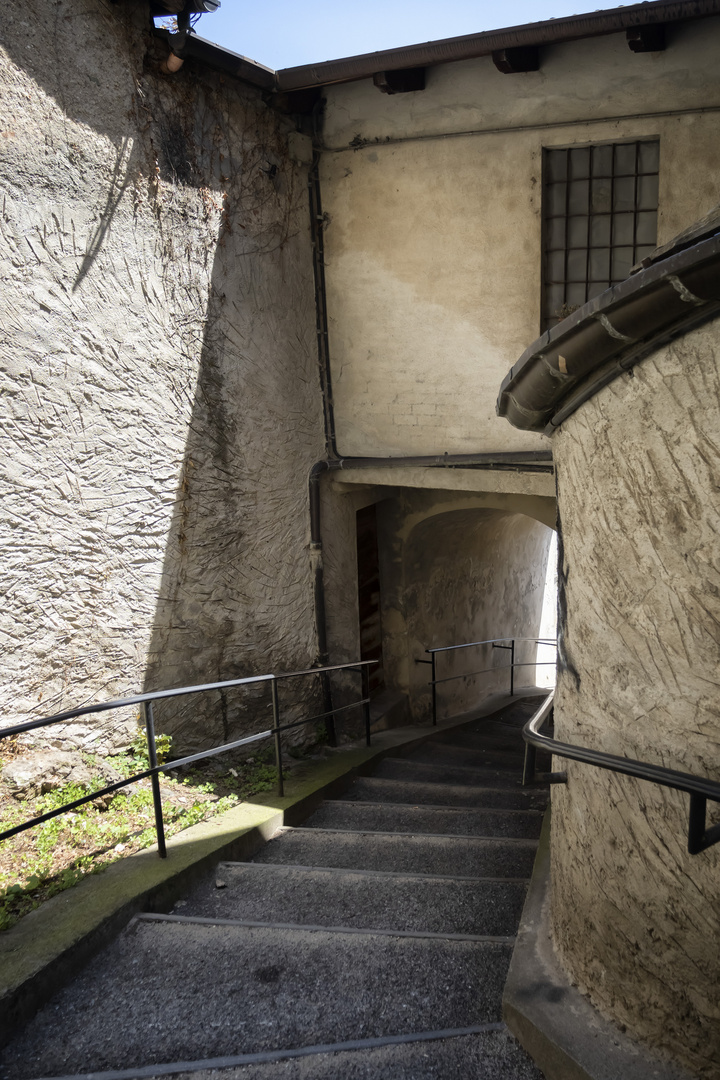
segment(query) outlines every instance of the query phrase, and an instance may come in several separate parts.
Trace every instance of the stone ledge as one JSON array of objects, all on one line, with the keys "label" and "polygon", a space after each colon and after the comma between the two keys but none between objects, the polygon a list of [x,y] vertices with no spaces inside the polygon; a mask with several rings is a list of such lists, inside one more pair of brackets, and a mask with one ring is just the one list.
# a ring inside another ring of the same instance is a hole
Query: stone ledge
[{"label": "stone ledge", "polygon": [[552,942],[549,914],[550,888],[550,808],[547,810],[529,889],[503,995],[503,1017],[508,1027],[549,1080],[692,1080],[691,1075],[673,1064],[654,1056],[648,1048],[632,1039],[611,1022],[605,1019],[571,983],[556,957]]},{"label": "stone ledge", "polygon": [[[355,777],[371,771],[377,761],[398,748],[409,750],[439,732],[468,723],[468,715],[431,727],[404,726],[374,734],[372,747],[358,744],[332,752],[330,757],[298,768],[285,783],[286,796],[260,796],[206,822],[194,826],[167,840],[168,859],[160,860],[154,846],[110,865],[103,873],[87,877],[76,886],[53,897],[0,936],[0,1046],[97,953],[116,936],[138,911],[168,912],[179,898],[221,860],[243,860],[255,854],[281,825],[297,825],[310,815],[324,798],[340,795]],[[494,712],[512,700],[508,695],[493,695],[472,715],[477,717]]]}]

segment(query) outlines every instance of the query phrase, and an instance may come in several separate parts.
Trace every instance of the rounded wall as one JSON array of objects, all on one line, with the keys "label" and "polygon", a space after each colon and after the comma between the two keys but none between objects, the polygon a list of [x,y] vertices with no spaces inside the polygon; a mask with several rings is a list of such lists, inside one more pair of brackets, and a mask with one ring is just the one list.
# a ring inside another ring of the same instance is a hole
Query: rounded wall
[{"label": "rounded wall", "polygon": [[[720,780],[720,676],[717,663],[720,643],[720,504],[717,481],[720,470],[720,323],[716,321],[657,351],[627,376],[610,384],[568,419],[553,439],[563,548],[560,557],[560,656],[555,712],[556,738]],[[702,1076],[715,1075],[720,1054],[720,1012],[717,989],[720,979],[720,911],[716,902],[720,847],[690,857],[686,844],[689,796],[573,762],[566,762],[569,784],[553,788],[552,861],[555,944],[572,978],[605,1013]],[[708,805],[709,824],[720,820],[720,806]]]},{"label": "rounded wall", "polygon": [[[485,509],[460,509],[435,514],[418,523],[409,535],[403,552],[404,596],[413,714],[424,720],[430,713],[429,667],[412,664],[413,657],[424,657],[426,648],[505,637],[534,637],[539,632],[548,552],[552,530],[524,514]],[[456,679],[438,686],[438,716],[462,714],[491,693],[509,690],[510,652],[484,646],[437,655],[437,679],[501,666],[505,670]],[[517,643],[515,661],[532,665],[516,671],[515,685],[526,685],[534,680],[535,642]]]}]

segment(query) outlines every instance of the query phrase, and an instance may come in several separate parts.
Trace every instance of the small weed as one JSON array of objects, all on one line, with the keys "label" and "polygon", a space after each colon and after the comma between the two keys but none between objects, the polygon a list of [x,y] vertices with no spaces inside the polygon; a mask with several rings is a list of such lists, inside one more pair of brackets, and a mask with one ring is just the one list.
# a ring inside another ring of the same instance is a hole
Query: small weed
[{"label": "small weed", "polygon": [[562,321],[578,310],[581,305],[575,304],[573,305],[564,303],[561,307],[555,310],[554,315],[558,322]]},{"label": "small weed", "polygon": [[2,751],[0,755],[0,769],[21,753],[21,749],[18,743],[18,736],[8,736],[0,742],[0,747]]},{"label": "small weed", "polygon": [[[141,763],[143,768],[149,768],[149,755],[147,735],[145,729],[139,729],[130,747],[133,755]],[[163,764],[168,758],[172,745],[172,737],[164,734],[157,734],[155,737],[155,745],[158,764]]]},{"label": "small weed", "polygon": [[238,792],[242,798],[255,794],[271,790],[277,782],[277,768],[273,765],[259,763],[243,770],[243,776],[238,785]]},{"label": "small weed", "polygon": [[316,736],[314,745],[319,748],[329,744],[329,738],[327,726],[323,722],[317,725],[315,730]]}]

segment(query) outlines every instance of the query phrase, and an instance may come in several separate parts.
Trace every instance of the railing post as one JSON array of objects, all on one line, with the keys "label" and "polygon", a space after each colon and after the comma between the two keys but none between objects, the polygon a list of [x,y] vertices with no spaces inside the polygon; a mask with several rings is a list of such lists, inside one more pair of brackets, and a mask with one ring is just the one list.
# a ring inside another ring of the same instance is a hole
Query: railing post
[{"label": "railing post", "polygon": [[325,726],[329,745],[333,747],[337,747],[337,736],[335,724],[335,718],[332,712],[333,705],[330,679],[328,672],[324,672],[320,675],[323,701],[323,711],[327,714],[325,718]]},{"label": "railing post", "polygon": [[698,854],[705,849],[706,813],[707,799],[698,793],[690,793],[690,801],[688,831],[688,851],[690,855]]},{"label": "railing post", "polygon": [[514,696],[514,677],[515,655],[515,639],[511,639],[511,655],[510,678],[510,696]]},{"label": "railing post", "polygon": [[534,782],[536,771],[536,756],[537,748],[531,743],[525,742],[525,749],[522,786],[528,786]]},{"label": "railing post", "polygon": [[437,726],[437,702],[436,679],[436,656],[435,652],[431,652],[431,677],[432,699],[432,722],[433,726]]},{"label": "railing post", "polygon": [[[167,853],[164,829],[161,795],[158,772],[153,772],[151,776],[151,784],[153,796],[155,823],[159,855],[162,859],[167,857]],[[148,748],[148,757],[150,768],[156,769],[158,765],[155,738],[153,707],[152,701],[146,701],[144,706],[146,733]]]},{"label": "railing post", "polygon": [[273,729],[275,748],[276,765],[278,782],[278,796],[284,797],[284,786],[282,766],[282,760],[281,737],[279,729],[280,714],[277,684],[277,679],[273,678],[271,685],[273,720]]},{"label": "railing post", "polygon": [[371,747],[371,736],[370,725],[371,721],[370,714],[369,694],[370,690],[369,683],[369,667],[364,665],[361,669],[362,686],[361,693],[363,700],[363,712],[365,725],[366,741],[366,746]]}]

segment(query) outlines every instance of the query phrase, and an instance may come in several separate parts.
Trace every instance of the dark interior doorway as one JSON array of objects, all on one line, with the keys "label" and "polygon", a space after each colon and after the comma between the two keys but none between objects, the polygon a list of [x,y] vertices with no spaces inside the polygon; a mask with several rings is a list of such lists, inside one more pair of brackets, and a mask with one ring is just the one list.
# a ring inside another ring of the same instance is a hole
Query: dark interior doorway
[{"label": "dark interior doorway", "polygon": [[377,519],[376,508],[374,504],[357,511],[356,518],[357,540],[358,584],[360,638],[360,654],[362,660],[376,660],[376,664],[370,668],[370,694],[375,695],[384,688],[384,677],[382,657],[382,631]]}]

